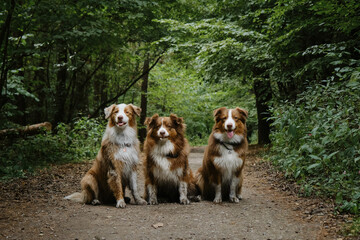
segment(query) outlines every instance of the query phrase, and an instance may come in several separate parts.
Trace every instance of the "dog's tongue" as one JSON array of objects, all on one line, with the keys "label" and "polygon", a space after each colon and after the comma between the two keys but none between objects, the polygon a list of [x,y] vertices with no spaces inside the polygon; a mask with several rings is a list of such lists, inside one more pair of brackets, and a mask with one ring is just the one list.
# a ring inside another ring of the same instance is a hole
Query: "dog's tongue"
[{"label": "dog's tongue", "polygon": [[234,131],[227,131],[227,135],[230,140],[234,135]]}]

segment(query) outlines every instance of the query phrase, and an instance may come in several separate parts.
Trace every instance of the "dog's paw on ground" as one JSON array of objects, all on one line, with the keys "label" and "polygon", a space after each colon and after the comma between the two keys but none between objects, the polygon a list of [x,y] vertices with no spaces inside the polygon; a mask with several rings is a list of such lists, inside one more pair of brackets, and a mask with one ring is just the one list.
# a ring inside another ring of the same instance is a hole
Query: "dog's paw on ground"
[{"label": "dog's paw on ground", "polygon": [[149,205],[157,205],[158,203],[157,199],[155,198],[151,198],[149,201]]},{"label": "dog's paw on ground", "polygon": [[136,200],[136,204],[139,205],[146,205],[147,203],[147,201],[141,198],[140,198]]},{"label": "dog's paw on ground", "polygon": [[90,203],[95,206],[96,205],[100,205],[101,203],[99,200],[95,199]]},{"label": "dog's paw on ground", "polygon": [[239,199],[235,196],[230,196],[229,199],[230,202],[235,203],[239,203]]},{"label": "dog's paw on ground", "polygon": [[220,198],[216,198],[212,201],[217,204],[223,203],[222,202],[222,198],[221,197]]},{"label": "dog's paw on ground", "polygon": [[186,198],[181,198],[180,200],[180,204],[186,205],[190,204],[190,200],[189,202],[188,198],[184,197]]},{"label": "dog's paw on ground", "polygon": [[121,207],[119,208],[125,208],[126,207],[126,203],[125,203],[124,199],[121,199],[117,201],[116,208],[117,208]]}]

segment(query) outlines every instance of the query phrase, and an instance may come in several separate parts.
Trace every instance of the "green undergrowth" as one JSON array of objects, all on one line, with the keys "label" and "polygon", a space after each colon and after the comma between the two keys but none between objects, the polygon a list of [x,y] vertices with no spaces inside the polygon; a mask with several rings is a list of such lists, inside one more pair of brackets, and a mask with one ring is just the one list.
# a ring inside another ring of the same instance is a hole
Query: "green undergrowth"
[{"label": "green undergrowth", "polygon": [[311,87],[299,96],[295,102],[284,102],[275,106],[273,110],[273,131],[271,135],[272,145],[271,152],[268,156],[274,165],[284,171],[286,176],[296,181],[301,187],[302,192],[305,196],[314,195],[328,196],[336,201],[338,212],[346,212],[359,215],[360,203],[360,83],[355,81],[346,83],[332,83],[328,81]]},{"label": "green undergrowth", "polygon": [[59,124],[55,130],[56,134],[45,132],[37,135],[19,139],[11,140],[6,140],[0,143],[0,180],[3,181],[18,177],[24,177],[35,172],[37,169],[46,167],[52,164],[58,164],[72,162],[78,162],[83,160],[92,159],[95,157],[100,146],[103,132],[105,128],[105,124],[99,120],[93,119],[82,118],[74,122],[73,126],[63,124]]},{"label": "green undergrowth", "polygon": [[360,218],[359,216],[351,221],[353,222],[348,224],[347,224],[343,230],[343,234],[351,239],[356,238],[360,236]]},{"label": "green undergrowth", "polygon": [[209,140],[205,137],[194,136],[189,138],[188,138],[190,146],[194,147],[197,146],[203,146],[207,145],[208,141]]}]

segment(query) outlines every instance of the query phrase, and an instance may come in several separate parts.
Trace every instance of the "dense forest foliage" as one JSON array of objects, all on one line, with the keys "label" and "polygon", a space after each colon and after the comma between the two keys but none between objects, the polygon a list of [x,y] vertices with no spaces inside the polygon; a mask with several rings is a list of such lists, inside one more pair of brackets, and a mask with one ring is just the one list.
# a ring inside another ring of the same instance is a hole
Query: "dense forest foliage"
[{"label": "dense forest foliage", "polygon": [[205,144],[213,123],[212,112],[216,107],[243,107],[251,112],[248,121],[249,139],[252,143],[271,144],[270,160],[301,185],[304,195],[319,194],[335,198],[340,211],[359,213],[360,202],[360,2],[353,0],[338,1],[330,0],[299,1],[279,0],[216,1],[212,0],[151,1],[133,0],[105,1],[81,0],[77,1],[41,0],[20,1],[6,0],[1,3],[0,16],[0,130],[47,121],[53,123],[54,133],[15,139],[4,138],[1,142],[0,176],[21,176],[35,166],[56,162],[70,161],[93,157],[97,150],[105,124],[102,114],[103,108],[113,103],[127,102],[140,106],[143,110],[139,123],[140,139],[144,137],[143,121],[147,115],[175,113],[185,118],[188,138],[192,144]]}]

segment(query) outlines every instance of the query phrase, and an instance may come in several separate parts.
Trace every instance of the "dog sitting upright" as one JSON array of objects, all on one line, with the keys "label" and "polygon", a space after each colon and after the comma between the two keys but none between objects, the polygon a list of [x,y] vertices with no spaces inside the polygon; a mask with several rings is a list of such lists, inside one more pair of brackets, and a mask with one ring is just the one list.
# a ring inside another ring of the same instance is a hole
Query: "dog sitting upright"
[{"label": "dog sitting upright", "polygon": [[208,141],[208,145],[205,151],[202,167],[198,171],[196,177],[197,184],[202,194],[203,198],[211,200],[216,203],[221,203],[223,198],[236,203],[243,197],[241,195],[243,179],[243,171],[245,163],[245,153],[248,147],[247,137],[246,120],[248,116],[248,112],[242,108],[228,109],[224,107],[214,110],[215,123]]},{"label": "dog sitting upright", "polygon": [[104,109],[106,119],[109,119],[105,132],[102,139],[101,147],[91,169],[85,175],[81,181],[82,193],[74,193],[64,198],[82,203],[90,203],[95,204],[116,202],[116,207],[124,208],[126,204],[124,200],[124,196],[126,185],[130,188],[136,204],[146,204],[146,201],[139,196],[137,188],[137,165],[139,162],[139,142],[137,138],[137,131],[135,115],[139,116],[141,111],[140,108],[130,104],[122,104],[116,105],[114,104]]},{"label": "dog sitting upright", "polygon": [[188,155],[190,151],[189,145],[185,137],[185,125],[183,119],[173,114],[168,117],[160,117],[157,113],[150,118],[147,118],[145,122],[147,126],[147,136],[144,145],[145,159],[144,163],[145,181],[145,198],[150,205],[158,204],[158,198],[174,202],[178,201],[182,204],[189,204],[188,195],[195,191],[195,186],[192,172],[189,166],[188,159]]}]

